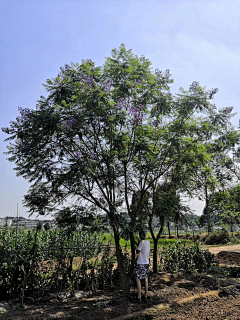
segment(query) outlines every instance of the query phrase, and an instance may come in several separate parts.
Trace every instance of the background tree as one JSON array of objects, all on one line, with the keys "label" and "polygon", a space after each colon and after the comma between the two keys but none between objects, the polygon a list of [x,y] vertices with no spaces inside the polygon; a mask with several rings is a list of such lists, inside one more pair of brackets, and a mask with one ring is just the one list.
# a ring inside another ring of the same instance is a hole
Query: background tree
[{"label": "background tree", "polygon": [[234,180],[234,176],[232,172],[233,168],[233,164],[229,156],[231,149],[239,142],[239,132],[233,127],[229,121],[231,114],[232,108],[225,108],[219,111],[222,117],[218,124],[219,126],[214,134],[211,134],[205,142],[205,145],[209,158],[207,165],[197,170],[193,182],[193,189],[198,192],[196,194],[200,200],[204,200],[205,204],[203,215],[206,219],[208,234],[212,229],[211,212],[209,208],[210,201],[215,192],[228,188]]},{"label": "background tree", "polygon": [[214,194],[211,199],[210,206],[210,210],[212,214],[212,215],[216,216],[217,221],[223,224],[231,226],[230,227],[231,232],[235,231],[234,230],[234,225],[239,225],[240,223],[240,185],[238,185],[232,188],[231,188],[224,191],[220,191]]}]

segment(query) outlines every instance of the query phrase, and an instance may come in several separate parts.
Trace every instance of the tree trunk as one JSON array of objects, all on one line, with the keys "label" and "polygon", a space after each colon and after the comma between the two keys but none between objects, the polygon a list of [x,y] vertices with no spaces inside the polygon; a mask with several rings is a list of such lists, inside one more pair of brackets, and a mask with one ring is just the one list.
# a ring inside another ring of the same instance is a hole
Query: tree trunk
[{"label": "tree trunk", "polygon": [[169,237],[169,239],[173,238],[171,236],[170,223],[171,222],[167,221],[167,225]]},{"label": "tree trunk", "polygon": [[[153,273],[156,274],[157,274],[157,251],[158,241],[163,231],[164,225],[164,217],[162,217],[160,218],[161,226],[158,233],[156,237],[153,237],[153,234],[152,236],[154,244],[153,259]],[[152,235],[152,232],[151,233]]]},{"label": "tree trunk", "polygon": [[153,241],[154,241],[154,245],[153,256],[153,273],[156,274],[157,274],[157,251],[158,239],[155,238]]},{"label": "tree trunk", "polygon": [[[131,280],[134,270],[134,264],[135,254],[132,254],[130,267],[129,266],[129,270],[125,270],[124,265],[124,259],[121,248],[120,247],[120,240],[119,233],[116,227],[113,227],[114,235],[116,250],[116,254],[117,258],[118,266],[120,272],[122,284],[123,294],[122,292],[123,297],[128,297],[130,293],[130,288]],[[132,253],[133,253],[133,247],[132,249]],[[131,243],[132,245],[132,240]]]},{"label": "tree trunk", "polygon": [[176,234],[178,240],[179,237],[179,228],[177,223],[176,228]]},{"label": "tree trunk", "polygon": [[123,297],[127,297],[125,298],[129,297],[130,293],[130,288],[131,282],[129,278],[126,274],[125,272],[121,277],[122,283],[122,288],[123,292],[122,293]]},{"label": "tree trunk", "polygon": [[209,206],[209,200],[208,191],[206,187],[205,190],[205,196],[206,202],[205,207],[205,211],[207,219],[207,227],[208,235],[212,230],[211,219],[210,215]]}]

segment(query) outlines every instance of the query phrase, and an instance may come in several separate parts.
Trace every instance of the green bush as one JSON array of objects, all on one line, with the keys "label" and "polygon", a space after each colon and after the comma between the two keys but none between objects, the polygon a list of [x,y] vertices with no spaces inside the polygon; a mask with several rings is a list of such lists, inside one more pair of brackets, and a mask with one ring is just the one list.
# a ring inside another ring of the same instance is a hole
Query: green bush
[{"label": "green bush", "polygon": [[229,240],[230,239],[229,234],[227,230],[223,230],[219,232],[213,232],[208,235],[205,241],[205,244],[213,245],[222,244],[226,244]]},{"label": "green bush", "polygon": [[183,245],[181,241],[177,241],[174,246],[164,247],[162,251],[160,251],[160,259],[159,264],[162,271],[173,272],[183,270],[187,272],[203,272],[208,271],[212,264],[216,263],[214,255],[207,250],[201,250],[198,241],[193,245],[187,247]]}]

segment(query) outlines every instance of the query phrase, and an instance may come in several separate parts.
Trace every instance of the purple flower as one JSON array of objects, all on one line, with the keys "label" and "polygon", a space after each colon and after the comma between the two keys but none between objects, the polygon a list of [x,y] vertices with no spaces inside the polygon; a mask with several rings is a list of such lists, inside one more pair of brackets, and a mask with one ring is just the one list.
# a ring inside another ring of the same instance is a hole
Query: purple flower
[{"label": "purple flower", "polygon": [[191,85],[190,86],[190,90],[194,90],[199,86],[199,82],[193,81]]},{"label": "purple flower", "polygon": [[11,130],[7,127],[2,127],[1,130],[5,133],[9,134],[9,130]]},{"label": "purple flower", "polygon": [[[62,74],[66,71],[70,69],[70,66],[67,64],[65,64],[64,67],[60,67],[61,72]],[[58,74],[58,77],[61,77],[61,74]]]},{"label": "purple flower", "polygon": [[142,83],[142,82],[143,81],[139,80],[135,83],[135,87],[136,86]]},{"label": "purple flower", "polygon": [[90,159],[93,160],[96,158],[96,153],[93,152],[90,156]]},{"label": "purple flower", "polygon": [[102,88],[104,90],[108,92],[112,91],[111,90],[111,88],[113,84],[113,80],[107,80],[107,81],[103,83]]},{"label": "purple flower", "polygon": [[22,153],[26,153],[30,148],[30,144],[28,142],[24,141],[23,141],[22,145],[19,149],[20,152]]},{"label": "purple flower", "polygon": [[73,126],[77,123],[77,120],[72,117],[68,118],[70,119],[64,120],[60,120],[60,122],[66,130],[71,131],[73,130]]},{"label": "purple flower", "polygon": [[163,72],[158,69],[155,69],[155,74],[158,76],[160,76],[162,73]]},{"label": "purple flower", "polygon": [[76,156],[79,158],[83,158],[81,157],[83,156],[81,152],[76,152]]},{"label": "purple flower", "polygon": [[126,108],[126,103],[124,98],[120,98],[117,103],[117,108],[121,110],[122,110]]},{"label": "purple flower", "polygon": [[28,108],[26,108],[18,107],[18,109],[20,113],[21,117],[17,117],[16,119],[18,122],[22,120],[24,122],[28,122],[30,119],[32,115],[32,110],[31,110]]},{"label": "purple flower", "polygon": [[143,116],[142,114],[143,108],[143,107],[140,103],[139,105],[133,106],[129,108],[129,114],[133,116],[133,120],[138,123],[142,120]]},{"label": "purple flower", "polygon": [[81,74],[82,79],[81,80],[89,87],[94,87],[95,85],[95,81],[91,75],[90,76],[85,74]]},{"label": "purple flower", "polygon": [[212,99],[213,97],[219,90],[220,89],[216,88],[214,89],[213,89],[207,92],[207,95],[209,99]]},{"label": "purple flower", "polygon": [[227,115],[231,113],[233,109],[233,107],[227,107],[221,110],[223,114]]},{"label": "purple flower", "polygon": [[88,87],[94,87],[95,83],[94,79],[92,78],[94,77],[89,76],[85,79],[87,80],[85,81]]}]

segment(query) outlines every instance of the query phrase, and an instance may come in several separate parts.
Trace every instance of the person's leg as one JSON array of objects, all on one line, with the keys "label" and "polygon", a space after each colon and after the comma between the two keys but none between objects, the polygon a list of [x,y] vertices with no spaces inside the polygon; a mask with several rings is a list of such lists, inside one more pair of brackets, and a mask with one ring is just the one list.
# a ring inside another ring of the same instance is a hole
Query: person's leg
[{"label": "person's leg", "polygon": [[138,295],[138,299],[141,299],[141,280],[138,278],[136,278],[137,287]]},{"label": "person's leg", "polygon": [[145,298],[149,297],[148,296],[148,278],[145,278]]}]

